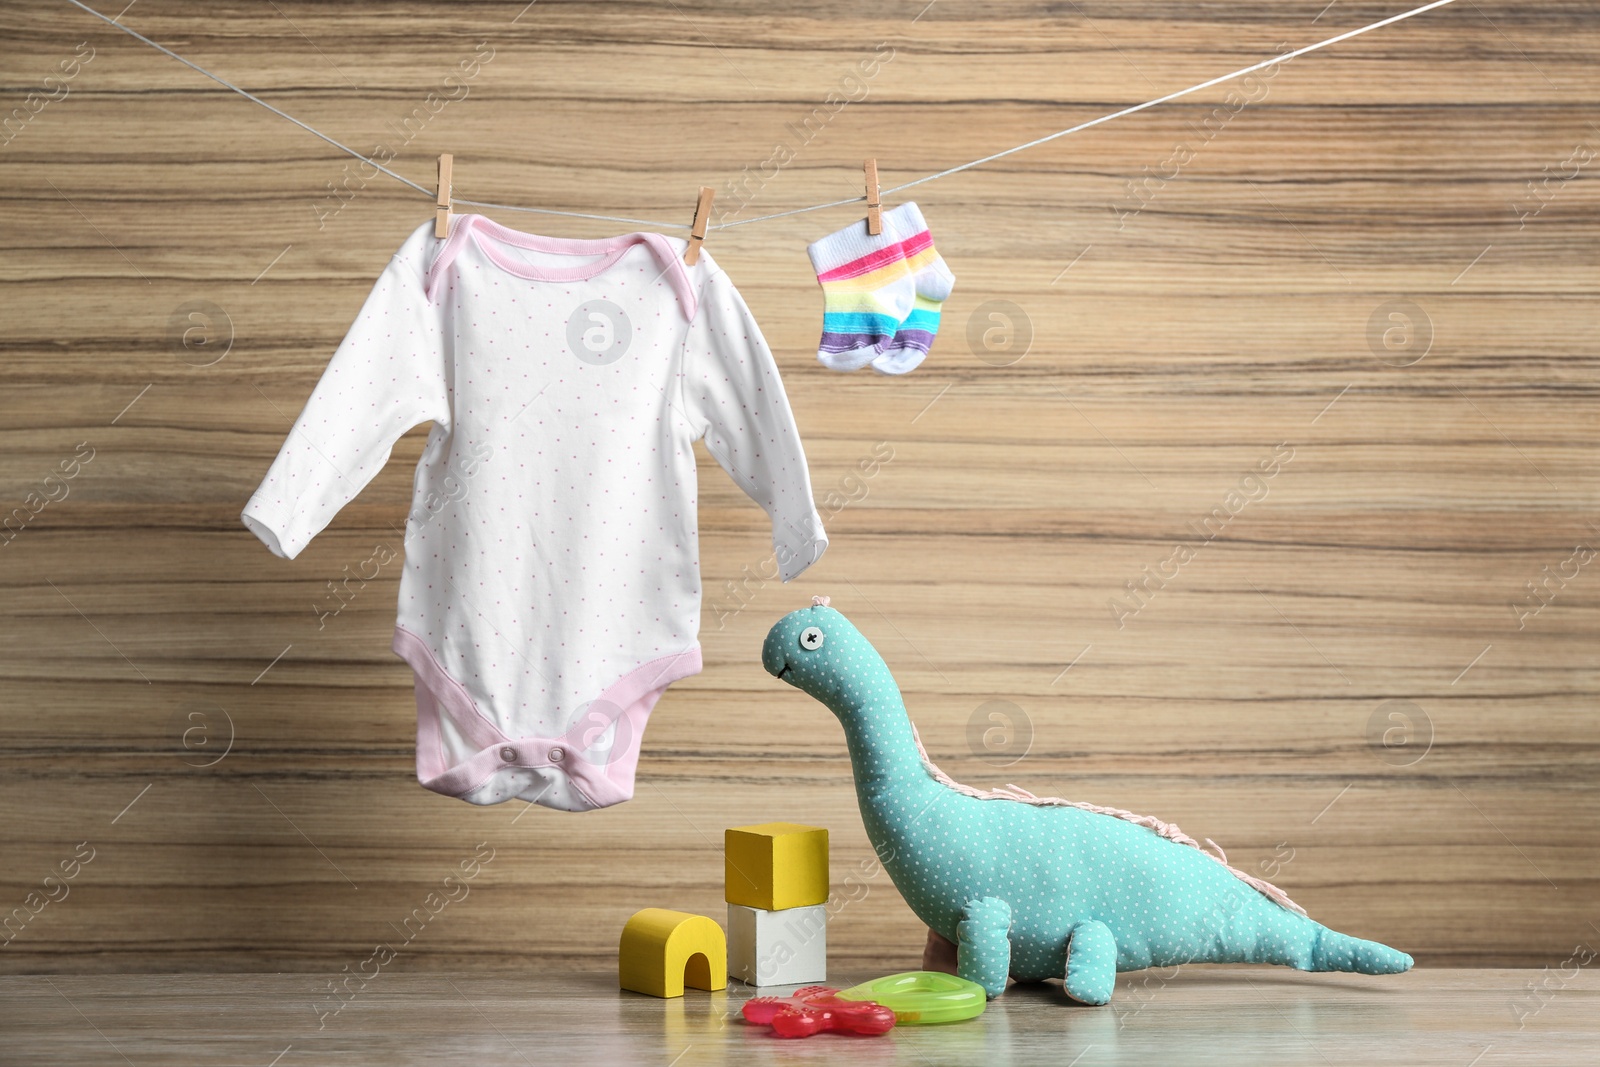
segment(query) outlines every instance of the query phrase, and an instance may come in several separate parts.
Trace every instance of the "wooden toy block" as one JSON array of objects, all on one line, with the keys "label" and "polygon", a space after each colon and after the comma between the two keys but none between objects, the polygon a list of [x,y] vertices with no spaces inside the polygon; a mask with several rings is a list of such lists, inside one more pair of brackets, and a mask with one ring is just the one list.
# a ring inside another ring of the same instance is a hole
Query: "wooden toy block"
[{"label": "wooden toy block", "polygon": [[728,829],[725,833],[725,900],[731,904],[772,911],[822,904],[828,900],[828,833],[826,829],[790,823],[777,822]]},{"label": "wooden toy block", "polygon": [[686,986],[711,991],[725,989],[727,970],[727,944],[723,930],[710,917],[666,909],[650,908],[639,911],[629,919],[622,932],[619,945],[619,975],[621,988],[662,998],[681,997]]},{"label": "wooden toy block", "polygon": [[728,904],[728,972],[730,977],[754,986],[802,985],[820,983],[826,980],[826,906],[820,904],[781,910],[764,910],[737,904]]}]

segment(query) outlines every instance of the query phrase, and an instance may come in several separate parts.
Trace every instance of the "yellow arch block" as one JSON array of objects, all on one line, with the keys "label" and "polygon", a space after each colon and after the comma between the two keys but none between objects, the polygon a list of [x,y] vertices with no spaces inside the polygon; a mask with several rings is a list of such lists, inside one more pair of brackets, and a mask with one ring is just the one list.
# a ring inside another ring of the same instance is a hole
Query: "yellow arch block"
[{"label": "yellow arch block", "polygon": [[663,998],[681,997],[686,986],[711,991],[725,989],[727,981],[727,953],[725,933],[714,920],[706,916],[659,908],[640,910],[628,920],[622,932],[619,945],[619,974],[621,988]]}]

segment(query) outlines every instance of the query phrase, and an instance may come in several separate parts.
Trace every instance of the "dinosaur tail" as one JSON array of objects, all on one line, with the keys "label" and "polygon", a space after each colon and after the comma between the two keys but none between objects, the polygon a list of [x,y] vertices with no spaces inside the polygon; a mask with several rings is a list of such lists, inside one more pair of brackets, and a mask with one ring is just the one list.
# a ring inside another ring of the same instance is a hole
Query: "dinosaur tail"
[{"label": "dinosaur tail", "polygon": [[1328,928],[1319,926],[1310,954],[1310,966],[1302,969],[1325,972],[1332,971],[1371,974],[1393,974],[1408,971],[1414,962],[1411,956],[1381,943],[1355,938]]}]

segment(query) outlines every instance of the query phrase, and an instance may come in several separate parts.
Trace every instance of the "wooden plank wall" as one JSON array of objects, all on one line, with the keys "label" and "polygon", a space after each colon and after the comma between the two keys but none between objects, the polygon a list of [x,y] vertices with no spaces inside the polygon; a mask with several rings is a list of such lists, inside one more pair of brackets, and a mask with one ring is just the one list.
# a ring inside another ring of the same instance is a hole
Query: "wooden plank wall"
[{"label": "wooden plank wall", "polygon": [[[0,953],[4,971],[353,968],[482,841],[495,851],[470,893],[404,945],[398,965],[510,967],[609,957],[625,916],[653,904],[719,914],[722,828],[784,818],[833,829],[836,956],[891,969],[917,962],[921,930],[889,883],[856,873],[867,854],[838,727],[823,709],[759,669],[759,640],[778,615],[825,592],[885,650],[933,756],[954,776],[1153,812],[1222,844],[1235,864],[1277,880],[1327,923],[1409,949],[1425,964],[1552,964],[1599,937],[1600,590],[1595,326],[1600,19],[1591,3],[1470,0],[1281,67],[1274,76],[1125,119],[915,190],[958,283],[932,360],[907,379],[829,373],[813,361],[821,302],[803,244],[851,221],[844,209],[713,233],[709,246],[741,287],[779,356],[835,542],[824,560],[791,589],[743,578],[768,552],[764,518],[711,462],[701,463],[706,671],[672,688],[650,723],[635,801],[585,816],[448,802],[415,784],[410,676],[389,651],[398,568],[389,566],[319,626],[329,583],[397,542],[423,431],[405,438],[383,475],[292,565],[268,555],[236,518],[383,263],[430,208],[425,198],[350,164],[325,144],[63,3],[5,6],[4,359],[0,364],[0,509],[21,518],[0,550],[0,911],[31,905]],[[142,3],[126,23],[352,145],[392,147],[396,170],[429,185],[437,152],[455,153],[458,194],[482,200],[687,221],[698,184],[715,186],[724,220],[857,194],[862,157],[877,156],[888,187],[1403,10],[1398,2],[749,3]],[[614,233],[612,224],[493,212],[505,224],[573,237]],[[1176,548],[1219,506],[1230,521],[1179,566]]]}]

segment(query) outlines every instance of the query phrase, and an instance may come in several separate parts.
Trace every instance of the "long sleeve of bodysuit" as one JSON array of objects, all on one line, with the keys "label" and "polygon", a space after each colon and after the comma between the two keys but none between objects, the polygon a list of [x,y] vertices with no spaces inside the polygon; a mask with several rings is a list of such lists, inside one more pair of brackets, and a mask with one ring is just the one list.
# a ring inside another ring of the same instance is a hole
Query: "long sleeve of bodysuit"
[{"label": "long sleeve of bodysuit", "polygon": [[782,581],[791,581],[820,557],[829,543],[814,502],[806,460],[795,421],[769,347],[743,299],[726,274],[713,266],[701,290],[698,311],[686,337],[681,382],[683,404],[695,435],[702,435],[709,451],[750,498],[763,507],[772,520],[774,548]]},{"label": "long sleeve of bodysuit", "polygon": [[293,559],[384,466],[396,441],[408,430],[425,421],[447,422],[450,413],[448,373],[439,314],[423,288],[430,243],[428,228],[416,231],[394,256],[378,278],[359,315],[340,344],[262,483],[243,510],[243,521],[277,556]]}]

